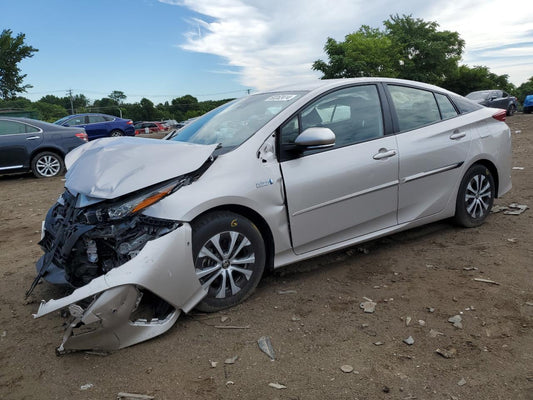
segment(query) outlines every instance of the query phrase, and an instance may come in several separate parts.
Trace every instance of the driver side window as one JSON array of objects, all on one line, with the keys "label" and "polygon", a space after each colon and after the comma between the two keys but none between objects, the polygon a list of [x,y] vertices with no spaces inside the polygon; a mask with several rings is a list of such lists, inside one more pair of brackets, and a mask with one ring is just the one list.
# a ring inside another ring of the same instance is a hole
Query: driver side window
[{"label": "driver side window", "polygon": [[335,147],[341,147],[377,138],[384,136],[383,120],[378,92],[376,85],[362,85],[342,89],[328,94],[309,105],[284,125],[281,129],[281,145],[288,145],[293,144],[297,136],[309,127],[325,127],[331,129],[336,137]]}]

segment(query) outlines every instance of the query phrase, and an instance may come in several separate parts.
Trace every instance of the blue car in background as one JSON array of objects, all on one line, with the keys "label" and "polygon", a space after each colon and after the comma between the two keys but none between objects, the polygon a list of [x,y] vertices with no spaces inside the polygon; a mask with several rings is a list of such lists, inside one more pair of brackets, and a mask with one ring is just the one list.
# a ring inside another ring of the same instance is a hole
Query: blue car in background
[{"label": "blue car in background", "polygon": [[523,105],[523,112],[528,114],[532,112],[533,110],[533,95],[527,95],[525,98]]},{"label": "blue car in background", "polygon": [[77,114],[64,117],[53,123],[58,125],[67,126],[83,127],[88,135],[88,139],[92,140],[104,137],[131,136],[135,136],[135,129],[132,120],[124,119],[110,115],[95,113],[88,113],[84,114]]}]

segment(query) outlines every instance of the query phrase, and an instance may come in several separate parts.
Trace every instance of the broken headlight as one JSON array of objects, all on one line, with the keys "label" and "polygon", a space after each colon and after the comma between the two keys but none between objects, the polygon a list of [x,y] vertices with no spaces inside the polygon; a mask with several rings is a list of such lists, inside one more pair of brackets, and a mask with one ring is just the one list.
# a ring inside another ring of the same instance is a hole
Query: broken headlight
[{"label": "broken headlight", "polygon": [[184,184],[185,179],[181,179],[181,180],[173,182],[136,196],[132,198],[131,197],[122,202],[112,204],[104,205],[96,209],[95,212],[96,216],[99,221],[114,220],[118,220],[138,212],[154,204],[175,191]]}]

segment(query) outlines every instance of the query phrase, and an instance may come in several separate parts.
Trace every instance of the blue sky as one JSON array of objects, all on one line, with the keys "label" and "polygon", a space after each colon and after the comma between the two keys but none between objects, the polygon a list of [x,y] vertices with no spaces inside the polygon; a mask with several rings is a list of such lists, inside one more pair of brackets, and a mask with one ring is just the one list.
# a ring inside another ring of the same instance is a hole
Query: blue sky
[{"label": "blue sky", "polygon": [[327,59],[322,49],[328,36],[340,40],[364,24],[377,27],[392,14],[411,14],[415,17],[438,22],[441,29],[458,31],[467,44],[462,62],[471,65],[486,65],[496,74],[509,74],[511,82],[519,85],[533,75],[533,6],[527,0],[514,0],[509,12],[508,0],[464,0],[460,2],[415,0],[377,0],[372,2],[358,0],[176,0],[0,0],[0,28],[25,33],[27,43],[39,49],[33,58],[21,62],[22,73],[27,74],[26,83],[34,86],[24,95],[34,101],[49,93],[63,97],[70,88],[76,94],[82,93],[92,100],[105,97],[114,90],[121,90],[128,96],[126,102],[136,102],[145,96],[157,104],[189,93],[201,100],[244,96],[248,89],[259,90],[288,83],[295,80],[317,79],[320,74],[311,70],[311,63],[318,58]]}]

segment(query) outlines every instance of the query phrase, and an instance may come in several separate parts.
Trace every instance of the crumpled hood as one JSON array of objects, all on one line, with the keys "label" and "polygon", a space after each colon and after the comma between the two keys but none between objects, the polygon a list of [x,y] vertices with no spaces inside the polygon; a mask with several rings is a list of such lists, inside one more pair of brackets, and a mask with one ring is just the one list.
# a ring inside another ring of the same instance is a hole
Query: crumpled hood
[{"label": "crumpled hood", "polygon": [[66,155],[65,162],[68,171],[66,175],[66,187],[75,194],[80,193],[90,197],[106,199],[112,199],[160,182],[191,172],[199,168],[206,161],[218,145],[203,145],[181,142],[131,137],[120,137],[118,138],[105,138],[93,141],[78,147]]}]

